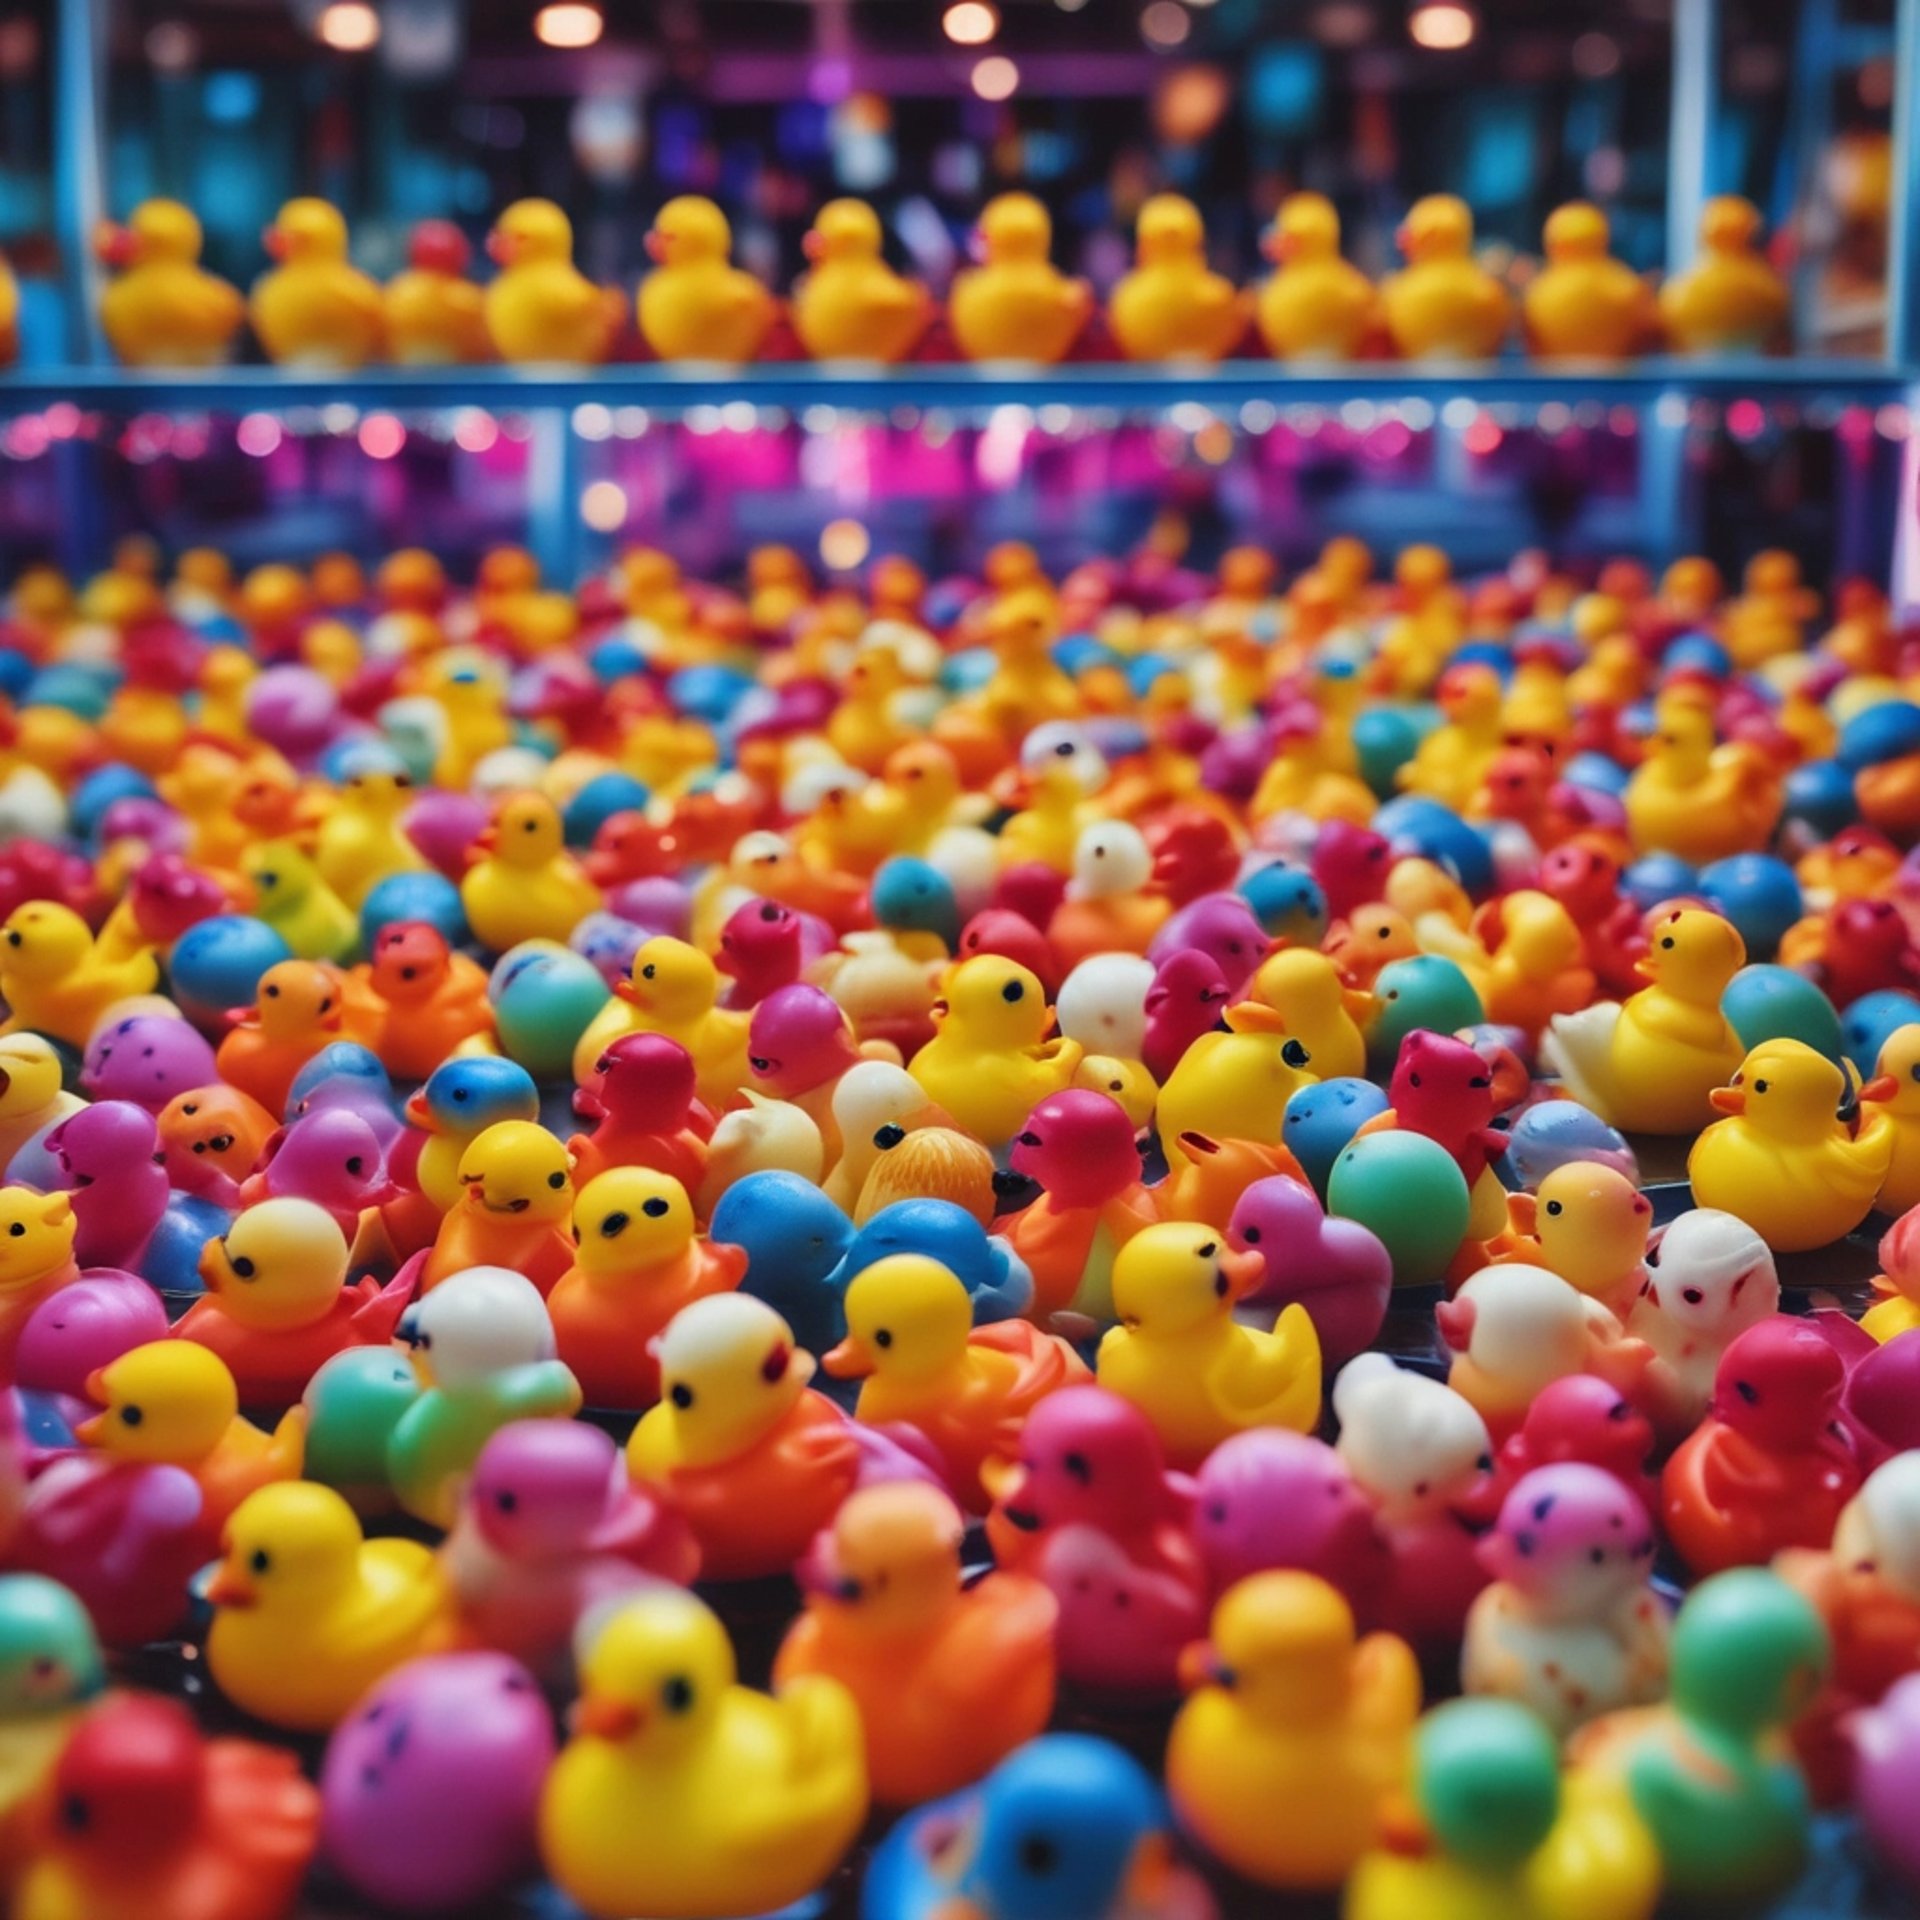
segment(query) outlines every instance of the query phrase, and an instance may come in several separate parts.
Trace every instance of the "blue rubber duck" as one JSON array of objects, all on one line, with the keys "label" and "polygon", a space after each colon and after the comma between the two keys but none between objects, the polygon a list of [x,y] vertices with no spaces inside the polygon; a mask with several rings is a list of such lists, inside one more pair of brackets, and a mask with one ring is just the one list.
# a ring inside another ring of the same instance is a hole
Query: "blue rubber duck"
[{"label": "blue rubber duck", "polygon": [[846,1335],[840,1287],[834,1278],[855,1232],[850,1218],[813,1182],[781,1169],[749,1172],[723,1193],[711,1217],[709,1239],[739,1246],[747,1252],[749,1264],[739,1288],[774,1308],[789,1325],[799,1346],[814,1355],[825,1353]]},{"label": "blue rubber duck", "polygon": [[505,1058],[475,1057],[443,1062],[406,1104],[406,1118],[430,1136],[419,1153],[418,1182],[422,1191],[445,1212],[463,1191],[457,1174],[460,1161],[472,1139],[488,1127],[506,1120],[537,1121],[540,1112],[539,1091],[530,1072]]},{"label": "blue rubber duck", "polygon": [[1031,1303],[1035,1284],[1029,1269],[1007,1242],[989,1234],[967,1210],[944,1199],[925,1197],[897,1201],[879,1210],[855,1235],[831,1281],[839,1296],[863,1270],[892,1255],[915,1252],[936,1260],[960,1278],[972,1298],[975,1325],[1019,1317]]}]

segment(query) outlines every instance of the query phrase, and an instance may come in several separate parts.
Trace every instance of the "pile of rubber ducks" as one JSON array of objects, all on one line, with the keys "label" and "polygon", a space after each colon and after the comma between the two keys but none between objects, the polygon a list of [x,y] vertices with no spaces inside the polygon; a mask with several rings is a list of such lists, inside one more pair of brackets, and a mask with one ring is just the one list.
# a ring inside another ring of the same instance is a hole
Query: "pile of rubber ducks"
[{"label": "pile of rubber ducks", "polygon": [[[1777,552],[1730,587],[1705,560],[1568,577],[1532,557],[1471,584],[1416,546],[1386,574],[1340,541],[1293,581],[1248,549],[1208,575],[1109,561],[1052,581],[1018,544],[953,583],[882,558],[857,593],[768,548],[737,591],[691,580],[646,548],[569,592],[504,548],[462,589],[425,553],[254,568],[129,543],[98,579],[22,574],[0,628],[0,1888],[21,1920],[279,1920],[315,1869],[386,1911],[455,1911],[541,1875],[590,1917],[765,1914],[828,1888],[874,1920],[1207,1920],[1234,1886],[1342,1898],[1348,1919],[1649,1916],[1661,1901],[1762,1904],[1802,1872],[1819,1808],[1852,1807],[1859,1859],[1920,1885],[1920,894],[1920,638],[1859,583],[1824,601]],[[215,1695],[253,1737],[211,1737],[189,1704]]]},{"label": "pile of rubber ducks", "polygon": [[[1543,262],[1518,293],[1475,260],[1470,209],[1444,193],[1415,202],[1397,235],[1406,265],[1376,286],[1341,255],[1338,213],[1323,195],[1299,192],[1282,203],[1263,245],[1278,271],[1245,290],[1209,267],[1203,219],[1192,202],[1172,192],[1151,196],[1138,212],[1135,261],[1101,308],[1092,287],[1051,264],[1051,217],[1034,195],[1012,191],[985,204],[974,233],[978,263],[956,275],[945,303],[885,261],[881,220],[866,202],[844,197],[821,207],[804,242],[809,267],[785,301],[732,261],[729,220],[710,199],[684,195],[661,206],[645,239],[652,264],[635,301],[578,271],[568,216],[549,200],[523,199],[502,211],[486,241],[497,272],[484,287],[468,277],[471,247],[449,220],[423,220],[410,235],[407,268],[383,287],[350,263],[347,225],[335,207],[313,196],[288,201],[264,235],[273,264],[246,296],[201,266],[202,231],[194,212],[175,200],[147,200],[98,236],[99,257],[112,274],[99,314],[113,353],[130,367],[205,367],[226,361],[245,322],[268,360],[304,370],[349,370],[377,360],[419,366],[482,362],[590,366],[618,357],[741,365],[761,358],[890,363],[920,357],[1046,365],[1075,356],[1180,363],[1257,353],[1302,363],[1393,357],[1467,363],[1496,356],[1516,333],[1531,355],[1571,363],[1613,363],[1664,347],[1685,354],[1756,352],[1782,344],[1790,305],[1787,287],[1760,249],[1757,209],[1735,196],[1711,200],[1702,216],[1699,260],[1657,287],[1610,255],[1607,217],[1586,201],[1558,208],[1543,229]],[[0,261],[0,365],[11,358],[11,283]]]}]

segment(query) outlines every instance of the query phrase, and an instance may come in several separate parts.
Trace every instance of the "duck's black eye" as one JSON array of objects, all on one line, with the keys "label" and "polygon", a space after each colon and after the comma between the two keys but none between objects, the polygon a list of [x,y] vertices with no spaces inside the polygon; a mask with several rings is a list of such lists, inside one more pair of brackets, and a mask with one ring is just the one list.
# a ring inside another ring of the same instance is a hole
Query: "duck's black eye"
[{"label": "duck's black eye", "polygon": [[1029,1835],[1022,1842],[1018,1853],[1022,1870],[1036,1876],[1046,1876],[1053,1873],[1058,1863],[1057,1849],[1051,1840],[1041,1835]]},{"label": "duck's black eye", "polygon": [[642,977],[647,980],[651,980],[656,977],[657,969],[654,963],[649,963],[642,968]]},{"label": "duck's black eye", "polygon": [[265,988],[265,997],[274,998],[280,997],[281,989],[276,985],[270,985]]},{"label": "duck's black eye", "polygon": [[1089,1484],[1092,1476],[1090,1464],[1083,1455],[1077,1452],[1069,1452],[1063,1457],[1062,1464],[1064,1471],[1072,1478],[1083,1485]]},{"label": "duck's black eye", "polygon": [[1298,1039],[1290,1039],[1284,1045],[1281,1051],[1283,1062],[1296,1069],[1307,1067],[1310,1061],[1310,1053]]},{"label": "duck's black eye", "polygon": [[501,1490],[495,1494],[495,1505],[500,1512],[510,1514],[517,1510],[517,1496],[512,1490]]},{"label": "duck's black eye", "polygon": [[1024,997],[1024,984],[1018,980],[1007,982],[1002,989],[1002,997],[1008,1004],[1019,1003]]},{"label": "duck's black eye", "polygon": [[[230,1133],[222,1133],[213,1136],[209,1142],[205,1143],[209,1150],[217,1154],[223,1154],[235,1145],[235,1136]],[[200,1143],[196,1143],[195,1151],[200,1151]]]},{"label": "duck's black eye", "polygon": [[256,1270],[255,1263],[248,1256],[236,1256],[231,1261],[232,1269],[236,1276],[242,1279],[249,1279],[254,1277]]},{"label": "duck's black eye", "polygon": [[[62,1800],[60,1817],[62,1825],[70,1831],[85,1832],[90,1824],[90,1810],[86,1799],[76,1795],[69,1795]],[[20,936],[16,933],[8,936],[11,943],[19,945]]]},{"label": "duck's black eye", "polygon": [[555,1172],[548,1177],[548,1184],[550,1188],[557,1191],[565,1187],[567,1183],[567,1175],[563,1172]]},{"label": "duck's black eye", "polygon": [[901,1144],[907,1136],[905,1129],[894,1123],[888,1123],[877,1130],[873,1136],[873,1146],[882,1151],[889,1151]]},{"label": "duck's black eye", "polygon": [[264,1575],[270,1571],[272,1563],[271,1555],[265,1549],[258,1549],[250,1556],[249,1563],[251,1571],[257,1575]]},{"label": "duck's black eye", "polygon": [[691,1387],[682,1382],[673,1384],[669,1392],[669,1399],[676,1408],[683,1410],[689,1409],[694,1403],[694,1393]]},{"label": "duck's black eye", "polygon": [[1662,949],[1673,949],[1676,943],[1672,936],[1664,936],[1661,942]]},{"label": "duck's black eye", "polygon": [[606,1216],[598,1229],[602,1237],[610,1238],[617,1237],[629,1223],[629,1217],[625,1212],[615,1211]]},{"label": "duck's black eye", "polygon": [[647,1199],[643,1204],[642,1212],[650,1218],[658,1219],[666,1216],[670,1210],[670,1205],[667,1199],[658,1196]]},{"label": "duck's black eye", "polygon": [[345,1163],[345,1169],[349,1174],[357,1177],[362,1174],[364,1166],[363,1156],[350,1156]]},{"label": "duck's black eye", "polygon": [[1735,1386],[1736,1392],[1744,1402],[1750,1405],[1758,1404],[1760,1396],[1758,1391],[1751,1383],[1744,1381],[1736,1381]]},{"label": "duck's black eye", "polygon": [[1757,1078],[1753,1084],[1753,1091],[1756,1095],[1765,1094],[1769,1088],[1769,1082],[1763,1078]]},{"label": "duck's black eye", "polygon": [[1242,1238],[1249,1245],[1259,1244],[1262,1238],[1261,1229],[1256,1226],[1251,1226],[1243,1230]]},{"label": "duck's black eye", "polygon": [[453,1093],[454,1100],[458,1102],[465,1102],[469,1097],[467,1090],[463,1088],[456,1088]]},{"label": "duck's black eye", "polygon": [[26,1226],[20,1222],[13,1222],[8,1230],[11,1237],[24,1237],[27,1231]]},{"label": "duck's black eye", "polygon": [[1702,1303],[1705,1297],[1703,1289],[1696,1286],[1688,1286],[1681,1289],[1683,1301],[1691,1305],[1697,1305]]},{"label": "duck's black eye", "polygon": [[874,1338],[875,1345],[882,1349],[889,1349],[893,1343],[893,1336],[890,1330],[884,1328],[876,1331]]},{"label": "duck's black eye", "polygon": [[120,1417],[124,1425],[130,1428],[138,1428],[144,1421],[144,1411],[138,1404],[130,1404],[122,1408]]},{"label": "duck's black eye", "polygon": [[1564,1204],[1554,1199],[1546,1204],[1545,1211],[1549,1216],[1556,1217],[1560,1216],[1564,1210]]},{"label": "duck's black eye", "polygon": [[1022,1133],[1018,1138],[1018,1144],[1031,1148],[1039,1148],[1044,1144],[1042,1137],[1029,1130]]},{"label": "duck's black eye", "polygon": [[671,1713],[682,1714],[689,1710],[694,1703],[695,1693],[692,1683],[683,1676],[673,1676],[664,1683],[661,1692],[662,1705]]}]

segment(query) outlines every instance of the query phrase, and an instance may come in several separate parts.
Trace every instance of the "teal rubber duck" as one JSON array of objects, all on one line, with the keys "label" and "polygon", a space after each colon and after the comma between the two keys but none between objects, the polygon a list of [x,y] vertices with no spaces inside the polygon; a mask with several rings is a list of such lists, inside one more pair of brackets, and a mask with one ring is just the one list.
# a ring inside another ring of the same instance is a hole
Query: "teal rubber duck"
[{"label": "teal rubber duck", "polygon": [[346,1350],[326,1361],[314,1374],[302,1398],[308,1420],[303,1476],[339,1492],[364,1519],[392,1512],[397,1504],[388,1479],[388,1446],[396,1427],[422,1394],[420,1381],[408,1359],[390,1347],[365,1347]]},{"label": "teal rubber duck", "polygon": [[38,1574],[0,1575],[0,1865],[16,1850],[24,1815],[64,1746],[75,1717],[104,1688],[106,1675],[99,1644],[87,1609],[67,1587]]}]

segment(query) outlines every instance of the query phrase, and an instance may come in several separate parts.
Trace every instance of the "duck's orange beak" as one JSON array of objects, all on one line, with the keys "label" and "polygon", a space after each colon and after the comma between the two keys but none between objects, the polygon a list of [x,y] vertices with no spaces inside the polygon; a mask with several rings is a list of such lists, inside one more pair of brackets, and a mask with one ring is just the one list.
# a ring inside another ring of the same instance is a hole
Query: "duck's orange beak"
[{"label": "duck's orange beak", "polygon": [[644,1727],[647,1716],[631,1702],[589,1692],[580,1698],[569,1715],[570,1730],[576,1736],[617,1742],[630,1738]]},{"label": "duck's orange beak", "polygon": [[407,1100],[404,1107],[404,1115],[409,1122],[429,1131],[437,1131],[437,1126],[434,1117],[422,1091],[416,1091]]},{"label": "duck's orange beak", "polygon": [[285,234],[276,226],[270,226],[264,230],[262,237],[262,245],[268,256],[277,262],[282,262],[287,258],[288,248]]},{"label": "duck's orange beak", "polygon": [[254,1586],[224,1561],[205,1590],[204,1596],[211,1605],[242,1609],[249,1608],[257,1604],[258,1596]]},{"label": "duck's orange beak", "polygon": [[1892,1074],[1881,1074],[1864,1083],[1859,1090],[1858,1098],[1864,1102],[1878,1103],[1891,1101],[1899,1091],[1899,1081]]},{"label": "duck's orange beak", "polygon": [[1211,1641],[1202,1640],[1187,1644],[1177,1657],[1177,1680],[1184,1691],[1193,1691],[1205,1685],[1219,1683],[1227,1677]]},{"label": "duck's orange beak", "polygon": [[861,1340],[851,1334],[821,1357],[821,1363],[829,1374],[837,1378],[858,1379],[871,1375],[874,1370],[874,1362],[871,1354]]},{"label": "duck's orange beak", "polygon": [[105,1431],[108,1417],[105,1412],[100,1412],[79,1423],[72,1429],[74,1438],[84,1446],[98,1446]]},{"label": "duck's orange beak", "polygon": [[1712,1090],[1708,1096],[1709,1103],[1714,1110],[1722,1115],[1735,1116],[1744,1114],[1747,1106],[1747,1095],[1744,1088],[1726,1087]]},{"label": "duck's orange beak", "polygon": [[651,230],[644,236],[643,245],[648,258],[656,265],[666,264],[667,246],[664,237],[655,230]]},{"label": "duck's orange beak", "polygon": [[500,267],[511,265],[512,255],[512,246],[506,235],[497,228],[489,232],[485,244],[485,249],[490,260]]},{"label": "duck's orange beak", "polygon": [[113,223],[102,223],[96,232],[94,246],[96,257],[106,266],[117,269],[129,268],[140,256],[140,245],[137,237],[129,228]]},{"label": "duck's orange beak", "polygon": [[1219,1255],[1220,1270],[1228,1280],[1231,1300],[1244,1300],[1258,1287],[1265,1275],[1266,1265],[1264,1254],[1252,1249],[1238,1250],[1228,1248]]},{"label": "duck's orange beak", "polygon": [[490,854],[497,850],[499,842],[499,831],[497,826],[489,825],[477,835],[471,845],[470,851],[476,854]]}]

